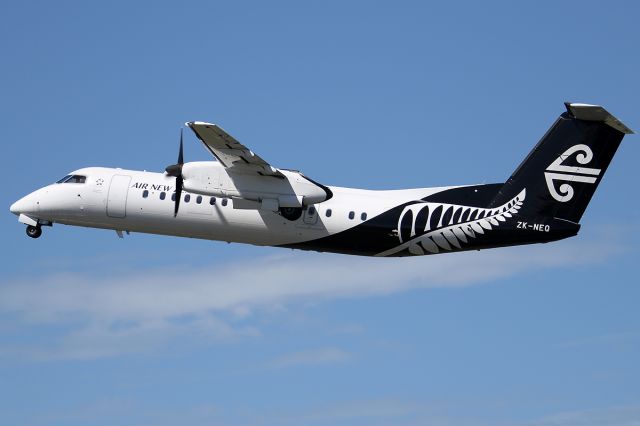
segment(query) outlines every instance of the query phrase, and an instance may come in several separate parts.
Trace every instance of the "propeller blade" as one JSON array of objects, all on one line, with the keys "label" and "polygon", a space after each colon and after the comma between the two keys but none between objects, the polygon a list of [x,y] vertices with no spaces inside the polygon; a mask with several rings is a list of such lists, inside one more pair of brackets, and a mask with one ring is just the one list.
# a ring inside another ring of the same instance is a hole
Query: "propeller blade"
[{"label": "propeller blade", "polygon": [[174,217],[177,217],[182,192],[183,188],[183,180],[182,171],[184,163],[183,154],[183,129],[181,129],[180,136],[180,142],[178,158],[178,162],[175,164],[166,167],[165,172],[166,170],[167,175],[172,176],[176,178],[175,198],[174,211]]},{"label": "propeller blade", "polygon": [[183,178],[179,175],[176,179],[175,203],[174,206],[174,217],[177,217],[177,215],[181,198],[182,191],[183,185]]},{"label": "propeller blade", "polygon": [[183,128],[181,128],[180,137],[180,146],[179,151],[178,160],[177,164],[181,164],[180,165],[184,164],[183,157]]}]

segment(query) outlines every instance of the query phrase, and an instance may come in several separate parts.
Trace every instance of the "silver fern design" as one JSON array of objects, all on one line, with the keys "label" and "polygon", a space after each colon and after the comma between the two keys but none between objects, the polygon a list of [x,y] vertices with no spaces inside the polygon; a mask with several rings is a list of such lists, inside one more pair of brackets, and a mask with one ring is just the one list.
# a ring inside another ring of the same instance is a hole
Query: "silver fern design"
[{"label": "silver fern design", "polygon": [[505,222],[518,212],[522,206],[526,196],[526,189],[523,190],[508,202],[498,207],[490,209],[449,204],[424,202],[410,205],[405,207],[398,220],[398,234],[400,245],[380,253],[376,256],[390,256],[406,249],[413,255],[433,254],[460,249],[471,239],[475,239]]}]

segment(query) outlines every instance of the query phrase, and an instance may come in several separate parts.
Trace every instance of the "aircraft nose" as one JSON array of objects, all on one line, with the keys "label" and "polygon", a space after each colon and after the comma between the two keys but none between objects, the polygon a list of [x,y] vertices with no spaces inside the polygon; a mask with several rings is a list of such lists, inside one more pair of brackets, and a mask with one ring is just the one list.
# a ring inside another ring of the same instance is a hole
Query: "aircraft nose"
[{"label": "aircraft nose", "polygon": [[28,195],[11,204],[10,209],[11,213],[18,215],[23,214],[35,213],[37,210],[37,205],[34,199],[29,195]]}]

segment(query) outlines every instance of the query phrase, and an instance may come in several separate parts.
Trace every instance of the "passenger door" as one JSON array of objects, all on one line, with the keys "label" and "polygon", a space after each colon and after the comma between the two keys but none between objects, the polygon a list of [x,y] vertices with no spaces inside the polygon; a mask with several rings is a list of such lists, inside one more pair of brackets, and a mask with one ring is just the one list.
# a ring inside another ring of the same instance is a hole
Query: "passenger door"
[{"label": "passenger door", "polygon": [[107,200],[107,216],[117,218],[124,218],[126,215],[126,205],[131,177],[124,175],[114,175],[111,180]]}]

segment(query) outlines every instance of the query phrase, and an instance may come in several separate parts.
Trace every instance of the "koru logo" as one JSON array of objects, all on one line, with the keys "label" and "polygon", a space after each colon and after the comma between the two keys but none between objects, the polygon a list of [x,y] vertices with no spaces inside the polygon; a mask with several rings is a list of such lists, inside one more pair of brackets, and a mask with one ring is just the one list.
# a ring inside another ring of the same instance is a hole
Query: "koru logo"
[{"label": "koru logo", "polygon": [[568,166],[561,164],[567,159],[577,152],[576,160],[580,165],[585,165],[591,162],[593,158],[593,152],[589,146],[582,144],[571,146],[552,163],[547,168],[545,172],[545,178],[548,189],[553,198],[560,202],[568,202],[573,198],[574,190],[570,183],[562,183],[559,187],[559,193],[556,189],[554,181],[575,182],[594,184],[602,169],[582,167]]}]

